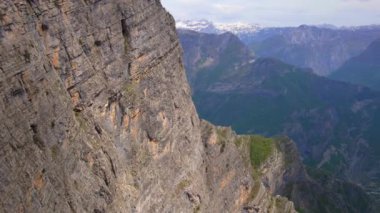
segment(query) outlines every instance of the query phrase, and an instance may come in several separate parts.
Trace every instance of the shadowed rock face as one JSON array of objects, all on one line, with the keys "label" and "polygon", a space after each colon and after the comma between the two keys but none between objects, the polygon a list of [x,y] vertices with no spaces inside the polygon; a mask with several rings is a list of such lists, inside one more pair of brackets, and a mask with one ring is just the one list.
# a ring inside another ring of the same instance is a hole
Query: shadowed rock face
[{"label": "shadowed rock face", "polygon": [[[190,91],[182,64],[181,51],[174,26],[174,20],[162,7],[159,1],[147,0],[59,0],[53,1],[31,0],[2,0],[0,4],[0,106],[1,113],[0,134],[0,211],[11,212],[191,212],[251,211],[247,203],[254,204],[255,211],[266,212],[273,206],[268,189],[264,190],[266,197],[254,200],[246,194],[253,190],[254,184],[249,166],[242,162],[243,157],[232,142],[228,147],[226,160],[233,159],[234,167],[218,169],[224,163],[207,150],[219,144],[212,144],[205,149],[206,141],[202,137],[201,124],[191,100]],[[287,211],[294,211],[291,202],[285,201]]]}]

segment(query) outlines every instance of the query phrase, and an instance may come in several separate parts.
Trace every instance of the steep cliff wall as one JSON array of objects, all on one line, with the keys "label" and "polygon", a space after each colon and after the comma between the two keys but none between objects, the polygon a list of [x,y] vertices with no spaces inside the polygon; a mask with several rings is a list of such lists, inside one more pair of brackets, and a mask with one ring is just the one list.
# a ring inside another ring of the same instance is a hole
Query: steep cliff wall
[{"label": "steep cliff wall", "polygon": [[[201,123],[194,108],[182,64],[181,51],[174,26],[174,20],[162,7],[158,0],[2,0],[0,4],[0,120],[0,195],[0,211],[11,212],[189,212],[199,211],[206,212],[267,211],[269,204],[257,209],[244,209],[252,197],[247,196],[253,189],[255,184],[251,176],[251,167],[245,164],[242,155],[233,143],[226,146],[224,155],[215,153],[202,136]],[[269,191],[265,190],[267,200],[270,196]]]},{"label": "steep cliff wall", "polygon": [[[295,176],[288,172],[294,169],[297,170],[297,167],[290,167],[285,164],[285,153],[273,146],[273,150],[266,158],[262,158],[262,163],[259,165],[252,164],[253,152],[250,146],[258,141],[251,140],[253,136],[239,136],[229,128],[223,127],[216,127],[209,123],[201,121],[202,133],[202,138],[205,148],[205,158],[207,187],[210,189],[210,202],[206,209],[218,209],[218,206],[224,206],[223,210],[230,210],[226,212],[235,212],[239,210],[239,205],[242,212],[276,212],[291,213],[295,212],[293,203],[288,201],[286,197],[278,196],[283,193],[281,187],[285,186],[285,182],[286,176]],[[258,155],[262,150],[256,150]],[[228,206],[235,206],[232,209]],[[224,199],[219,198],[224,197]]]}]

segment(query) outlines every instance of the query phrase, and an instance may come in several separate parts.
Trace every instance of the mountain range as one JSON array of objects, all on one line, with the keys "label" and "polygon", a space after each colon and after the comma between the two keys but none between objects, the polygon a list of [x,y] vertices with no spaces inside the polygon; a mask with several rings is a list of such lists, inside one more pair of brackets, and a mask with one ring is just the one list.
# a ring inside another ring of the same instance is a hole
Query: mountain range
[{"label": "mountain range", "polygon": [[[241,30],[232,29],[223,31],[215,30],[213,22],[203,21],[201,26],[195,22],[190,21],[177,23],[177,29],[189,29],[205,33],[222,33],[228,31],[232,32],[241,39],[254,54],[259,57],[271,57],[279,59],[289,64],[305,68],[312,68],[314,73],[318,75],[325,76],[329,75],[340,67],[349,59],[362,53],[367,47],[372,42],[380,37],[380,25],[356,27],[336,27],[323,25],[317,26],[302,25],[298,27],[264,27],[257,25],[246,25],[252,27],[244,28]],[[192,27],[188,27],[187,23],[193,23]]]},{"label": "mountain range", "polygon": [[[249,48],[232,35],[228,33],[215,35],[179,30],[180,39],[184,50],[185,65],[188,77],[193,90],[193,98],[201,117],[219,125],[225,125],[230,126],[240,134],[263,134],[268,136],[281,135],[287,135],[296,142],[304,163],[308,166],[310,174],[324,174],[333,179],[338,179],[356,183],[364,187],[368,194],[375,195],[379,192],[380,173],[380,152],[379,145],[380,137],[378,133],[380,109],[380,94],[365,87],[352,85],[348,83],[334,81],[314,74],[311,69],[299,68],[272,58],[258,58],[249,53]],[[225,55],[228,55],[232,61],[225,61]],[[217,44],[208,41],[225,41]],[[209,52],[216,49],[220,52]],[[373,195],[374,200],[379,198]]]},{"label": "mountain range", "polygon": [[198,32],[215,34],[219,34],[227,32],[229,32],[240,35],[243,34],[252,34],[258,32],[263,29],[263,27],[257,24],[249,24],[240,22],[236,23],[215,23],[205,20],[177,20],[176,25],[177,29],[190,30]]}]

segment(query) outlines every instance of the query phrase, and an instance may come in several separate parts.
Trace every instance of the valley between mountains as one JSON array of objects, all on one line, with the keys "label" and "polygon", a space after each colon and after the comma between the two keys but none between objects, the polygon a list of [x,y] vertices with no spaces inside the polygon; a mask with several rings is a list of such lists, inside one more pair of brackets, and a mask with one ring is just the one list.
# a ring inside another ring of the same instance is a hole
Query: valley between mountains
[{"label": "valley between mountains", "polygon": [[[193,91],[193,98],[197,109],[201,117],[219,125],[230,126],[240,134],[260,134],[271,137],[278,135],[285,135],[291,138],[296,143],[307,172],[317,182],[331,186],[329,193],[338,192],[335,198],[347,195],[351,189],[349,184],[346,189],[336,191],[335,180],[357,184],[372,198],[374,203],[378,202],[380,163],[379,135],[380,93],[367,87],[333,80],[317,75],[311,68],[299,68],[274,58],[257,57],[255,53],[235,35],[231,33],[216,34],[204,33],[179,29],[179,34],[184,51],[185,65],[189,81]],[[375,42],[365,53],[370,60],[369,52],[373,53],[374,62],[378,54],[374,53]],[[333,212],[350,212],[337,207]],[[372,73],[380,73],[375,66]],[[328,210],[313,209],[317,212],[324,212]],[[356,75],[361,75],[359,66]],[[359,200],[359,196],[353,198]],[[375,76],[372,80],[376,82]]]}]

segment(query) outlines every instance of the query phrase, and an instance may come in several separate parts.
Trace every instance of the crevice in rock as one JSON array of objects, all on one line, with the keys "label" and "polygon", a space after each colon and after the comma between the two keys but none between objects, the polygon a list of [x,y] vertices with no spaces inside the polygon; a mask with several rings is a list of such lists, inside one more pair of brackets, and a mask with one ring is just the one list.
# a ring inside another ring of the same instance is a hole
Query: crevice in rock
[{"label": "crevice in rock", "polygon": [[26,63],[30,63],[31,61],[31,55],[26,49],[23,54],[24,59]]},{"label": "crevice in rock", "polygon": [[13,89],[11,92],[11,96],[16,97],[17,96],[21,96],[26,92],[21,88],[16,88],[18,89]]},{"label": "crevice in rock", "polygon": [[35,124],[31,124],[30,126],[34,134],[38,133],[37,132],[37,125]]},{"label": "crevice in rock", "polygon": [[121,22],[122,32],[124,39],[124,48],[125,54],[129,54],[127,53],[129,52],[131,48],[130,47],[130,30],[126,22],[126,19],[122,19]]},{"label": "crevice in rock", "polygon": [[36,0],[27,0],[27,3],[32,6],[32,5],[36,3]]},{"label": "crevice in rock", "polygon": [[131,76],[131,70],[132,64],[130,63],[128,63],[128,68],[127,66],[128,70],[127,72],[128,76]]},{"label": "crevice in rock", "polygon": [[48,31],[49,30],[49,26],[47,24],[43,23],[41,26],[42,31]]},{"label": "crevice in rock", "polygon": [[111,157],[108,153],[109,152],[107,152],[103,150],[103,152],[107,157],[111,166],[111,170],[115,178],[117,178],[115,165],[114,165],[113,161]]},{"label": "crevice in rock", "polygon": [[98,192],[96,192],[96,196],[97,195],[105,200],[105,201],[108,205],[112,203],[113,202],[113,198],[111,193],[105,188],[102,186]]},{"label": "crevice in rock", "polygon": [[98,163],[93,166],[93,173],[103,180],[106,186],[109,186],[110,185],[110,181],[108,177],[106,172],[102,166]]},{"label": "crevice in rock", "polygon": [[102,45],[102,41],[98,40],[97,40],[93,43],[97,46],[100,47]]},{"label": "crevice in rock", "polygon": [[118,93],[113,93],[112,96],[111,96],[108,98],[107,109],[109,111],[112,104],[112,103],[119,102],[122,96],[121,93],[117,92]]},{"label": "crevice in rock", "polygon": [[94,211],[92,212],[97,213],[105,213],[104,209],[99,210],[101,209],[94,209]]},{"label": "crevice in rock", "polygon": [[185,194],[188,200],[194,205],[199,205],[201,202],[201,196],[199,194],[195,194],[191,192],[187,191],[186,190]]},{"label": "crevice in rock", "polygon": [[95,124],[95,128],[96,132],[100,135],[102,135],[102,130],[98,124]]},{"label": "crevice in rock", "polygon": [[39,135],[38,128],[37,124],[31,124],[30,126],[33,133],[32,139],[33,137],[33,141],[42,151],[45,147],[45,144],[41,137]]},{"label": "crevice in rock", "polygon": [[73,110],[75,113],[79,113],[83,111],[84,110],[83,105],[80,104],[76,105],[73,109]]},{"label": "crevice in rock", "polygon": [[109,47],[112,53],[113,52],[114,52],[112,45],[111,39],[112,35],[110,38],[111,30],[111,29],[112,28],[108,27],[107,28],[108,33],[106,34]]}]

